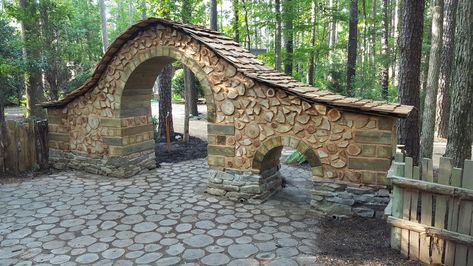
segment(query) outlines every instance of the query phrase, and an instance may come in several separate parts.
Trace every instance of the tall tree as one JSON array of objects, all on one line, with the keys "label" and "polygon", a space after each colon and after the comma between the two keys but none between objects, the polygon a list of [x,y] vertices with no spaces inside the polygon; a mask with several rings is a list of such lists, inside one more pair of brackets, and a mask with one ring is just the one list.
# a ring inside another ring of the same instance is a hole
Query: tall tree
[{"label": "tall tree", "polygon": [[281,18],[281,0],[275,0],[275,18],[276,22],[275,29],[275,38],[274,42],[275,48],[275,68],[276,70],[281,71],[281,50],[282,34],[281,23],[282,25]]},{"label": "tall tree", "polygon": [[419,153],[419,119],[420,97],[419,91],[420,81],[420,65],[422,46],[424,0],[418,0],[414,1],[408,0],[404,0],[402,4],[402,22],[399,43],[400,52],[399,75],[398,74],[399,102],[402,104],[415,106],[409,117],[400,121],[398,129],[398,140],[399,144],[405,145],[406,154],[414,159],[415,163],[418,163]]},{"label": "tall tree", "polygon": [[459,0],[458,3],[455,37],[455,50],[454,69],[452,81],[452,101],[449,124],[448,138],[446,152],[446,156],[453,158],[454,165],[457,167],[463,167],[465,159],[471,158],[473,139],[473,66],[473,1],[469,0]]},{"label": "tall tree", "polygon": [[451,80],[452,66],[454,46],[456,13],[457,5],[457,0],[445,0],[444,5],[443,36],[442,34],[442,47],[440,63],[440,68],[438,89],[437,102],[437,112],[436,116],[437,132],[438,136],[446,139],[448,131],[448,123],[450,107],[450,96]]},{"label": "tall tree", "polygon": [[389,5],[388,0],[382,0],[383,24],[382,31],[382,66],[383,66],[381,74],[381,90],[382,96],[384,100],[388,100],[389,76],[389,50],[388,52],[389,46]]},{"label": "tall tree", "polygon": [[315,79],[315,48],[316,34],[317,22],[316,18],[317,14],[317,0],[313,0],[311,1],[312,7],[311,16],[312,24],[310,44],[311,45],[310,50],[309,60],[308,73],[308,81],[310,85],[314,85]]},{"label": "tall tree", "polygon": [[217,15],[218,14],[217,9],[217,0],[211,0],[211,11],[210,15],[211,21],[210,25],[211,29],[216,31],[218,30]]},{"label": "tall tree", "polygon": [[[172,86],[173,68],[172,64],[167,64],[163,69],[158,78],[159,80],[158,92],[159,98],[159,106],[158,129],[158,133],[160,138],[166,136],[166,119],[168,122],[168,130],[170,134],[171,139],[173,139],[175,134],[173,125],[172,108],[172,92],[171,88]],[[157,6],[158,9],[156,13],[159,16],[169,19],[171,15],[170,10],[168,6],[169,3],[166,1],[161,1]]]},{"label": "tall tree", "polygon": [[104,0],[99,0],[100,13],[101,21],[101,25],[102,43],[102,47],[103,53],[105,53],[108,47],[108,40],[107,27],[106,8]]},{"label": "tall tree", "polygon": [[293,68],[293,64],[294,42],[294,29],[293,25],[294,19],[295,0],[283,0],[283,14],[284,28],[283,30],[285,45],[284,72],[288,75],[292,76]]},{"label": "tall tree", "polygon": [[432,19],[431,40],[431,44],[429,66],[426,89],[426,95],[424,103],[424,107],[421,137],[421,152],[420,156],[423,158],[432,158],[433,152],[434,133],[435,127],[436,101],[437,97],[440,65],[440,57],[442,48],[443,14],[443,0],[433,0],[431,7]]},{"label": "tall tree", "polygon": [[146,9],[146,2],[147,1],[143,0],[141,2],[141,18],[142,20],[146,19],[147,14]]},{"label": "tall tree", "polygon": [[357,49],[357,42],[358,28],[357,30],[358,22],[358,0],[350,0],[350,11],[349,28],[349,32],[347,52],[348,52],[347,59],[347,75],[346,96],[353,96],[353,84],[355,76],[356,67]]},{"label": "tall tree", "polygon": [[22,38],[24,43],[23,53],[23,57],[28,66],[27,72],[28,72],[26,79],[27,105],[28,116],[33,117],[45,117],[45,112],[38,104],[44,100],[41,72],[39,65],[41,58],[40,51],[40,47],[38,39],[40,35],[39,30],[37,26],[38,22],[38,5],[36,1],[19,0],[19,2],[22,13],[20,22],[22,34]]},{"label": "tall tree", "polygon": [[233,14],[234,15],[233,22],[233,26],[232,24],[233,29],[234,39],[236,42],[240,42],[240,34],[239,15],[239,1],[237,0],[232,0]]}]

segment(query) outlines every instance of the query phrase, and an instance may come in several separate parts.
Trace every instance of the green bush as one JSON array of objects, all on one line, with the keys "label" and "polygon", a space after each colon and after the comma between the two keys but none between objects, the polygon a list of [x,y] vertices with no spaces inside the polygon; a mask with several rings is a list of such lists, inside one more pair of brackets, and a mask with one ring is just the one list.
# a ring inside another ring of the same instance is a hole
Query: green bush
[{"label": "green bush", "polygon": [[[177,70],[176,70],[173,77],[171,86],[172,92],[172,96],[173,102],[176,101],[181,101],[184,97],[184,72],[182,68]],[[204,93],[203,94],[203,89],[201,85],[197,79],[193,79],[195,80],[195,85],[197,89],[198,93],[198,97],[203,97]]]}]

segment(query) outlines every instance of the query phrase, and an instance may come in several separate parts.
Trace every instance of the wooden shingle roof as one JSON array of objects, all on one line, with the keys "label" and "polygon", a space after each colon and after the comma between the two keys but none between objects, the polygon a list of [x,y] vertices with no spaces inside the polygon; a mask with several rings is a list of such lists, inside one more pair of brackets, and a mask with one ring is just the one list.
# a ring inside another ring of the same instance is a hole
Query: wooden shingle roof
[{"label": "wooden shingle roof", "polygon": [[297,81],[294,78],[267,67],[252,54],[241,46],[236,42],[220,33],[201,27],[167,20],[159,18],[149,18],[131,26],[112,43],[97,66],[91,78],[83,85],[59,101],[44,103],[42,107],[60,108],[66,105],[73,100],[83,94],[92,89],[100,79],[105,70],[116,54],[126,42],[134,38],[138,33],[158,24],[183,32],[204,45],[236,67],[236,69],[248,77],[273,87],[278,88],[311,102],[315,102],[355,112],[368,113],[385,116],[390,116],[403,118],[408,116],[414,107],[397,104],[390,104],[385,102],[346,97],[327,91],[318,89],[309,85]]}]

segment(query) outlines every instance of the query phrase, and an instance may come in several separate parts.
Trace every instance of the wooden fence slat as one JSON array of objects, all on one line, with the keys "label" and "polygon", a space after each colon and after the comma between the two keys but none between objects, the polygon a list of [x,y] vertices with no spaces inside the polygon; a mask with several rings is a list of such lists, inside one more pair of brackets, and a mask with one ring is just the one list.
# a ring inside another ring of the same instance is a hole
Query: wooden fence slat
[{"label": "wooden fence slat", "polygon": [[[394,185],[392,193],[392,215],[397,218],[402,218],[403,196],[403,189]],[[402,153],[397,153],[395,157],[397,159],[393,162],[394,168],[394,174],[400,176],[404,176],[404,157]],[[391,233],[391,247],[394,249],[400,250],[401,246],[401,228],[392,228]]]},{"label": "wooden fence slat", "polygon": [[36,142],[36,138],[37,138],[35,130],[35,124],[37,124],[33,121],[29,121],[28,124],[28,132],[29,136],[28,143],[28,155],[30,162],[30,169],[37,169],[36,148],[35,149]]},{"label": "wooden fence slat", "polygon": [[[427,192],[422,192],[421,201],[421,223],[430,226],[432,225],[432,209],[433,211],[432,202],[432,194]],[[431,241],[431,237],[424,234],[420,235],[420,253],[419,257],[422,262],[429,264],[431,263],[430,254]],[[422,181],[433,182],[433,161],[430,159],[423,159],[422,166]]]},{"label": "wooden fence slat", "polygon": [[[410,216],[411,198],[412,194],[411,190],[407,189],[404,189],[403,194],[403,211],[402,218],[406,220],[410,220]],[[405,256],[405,257],[409,257],[409,239],[410,231],[406,229],[402,229],[401,232],[401,254]],[[404,174],[406,178],[412,178],[413,163],[413,159],[410,157],[406,157],[405,159],[405,163]]]},{"label": "wooden fence slat", "polygon": [[17,123],[18,141],[17,139],[18,145],[18,167],[20,172],[25,172],[25,171],[30,169],[28,157],[28,151],[27,147],[28,143],[28,138],[27,127],[26,125],[21,123]]},{"label": "wooden fence slat", "polygon": [[[458,227],[458,222],[459,200],[454,198],[450,198],[448,206],[449,206],[448,223],[447,229],[456,232]],[[445,251],[445,265],[454,265],[455,251],[456,243],[452,241],[447,241]],[[461,187],[462,169],[458,168],[453,168],[451,178],[450,185],[454,187]]]},{"label": "wooden fence slat", "polygon": [[[419,237],[420,237],[418,232],[410,231],[409,236],[409,249],[410,258],[413,259],[417,260],[419,257]],[[413,190],[411,193],[410,220],[411,221],[418,222],[417,215],[418,207],[419,193],[417,190]],[[413,168],[413,172],[412,179],[419,180],[420,178],[420,170],[418,166],[414,166]]]},{"label": "wooden fence slat", "polygon": [[40,169],[47,169],[48,167],[49,148],[48,147],[48,124],[47,120],[42,120],[44,121],[39,121],[35,123],[35,127],[34,129],[35,135],[35,139],[34,152],[36,159],[38,165]]},{"label": "wooden fence slat", "polygon": [[[473,161],[467,160],[465,160],[465,163],[463,167],[463,182],[468,184],[465,185],[469,188],[473,189]],[[469,236],[473,236],[473,225],[473,216],[472,218],[473,210],[473,202],[469,202],[471,208],[470,215],[470,220],[469,225],[470,223],[470,231]],[[473,246],[469,245],[471,246],[468,246],[468,260],[467,265],[473,265]],[[466,183],[465,180],[469,180]]]},{"label": "wooden fence slat", "polygon": [[[435,227],[445,229],[445,222],[447,206],[448,197],[441,195],[435,195],[435,212],[434,225]],[[445,185],[449,185],[452,166],[451,159],[442,157],[440,160],[438,178],[437,183]],[[432,264],[442,264],[442,257],[444,250],[444,240],[437,238],[433,238],[432,243]]]},{"label": "wooden fence slat", "polygon": [[9,144],[7,148],[8,156],[6,156],[6,169],[8,173],[15,174],[15,175],[19,173],[18,164],[18,157],[17,138],[16,121],[7,121],[8,134],[9,140]]},{"label": "wooden fence slat", "polygon": [[[460,201],[459,211],[458,224],[457,232],[465,234],[469,234],[470,228],[471,216],[472,210],[473,212],[473,207],[471,202]],[[457,244],[455,251],[455,265],[464,266],[468,265],[467,260],[468,248],[464,245]],[[467,169],[470,167],[466,165],[463,169],[462,183],[462,187],[465,188],[473,189],[473,179],[471,175],[472,169]]]}]

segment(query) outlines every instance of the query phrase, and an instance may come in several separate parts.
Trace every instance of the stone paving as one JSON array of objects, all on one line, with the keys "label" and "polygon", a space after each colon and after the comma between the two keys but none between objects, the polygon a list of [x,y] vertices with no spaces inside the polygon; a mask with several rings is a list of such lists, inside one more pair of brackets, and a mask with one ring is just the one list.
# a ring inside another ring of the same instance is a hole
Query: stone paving
[{"label": "stone paving", "polygon": [[307,185],[309,172],[299,168],[283,167],[282,172],[293,176],[286,184],[286,188],[261,205],[229,201],[204,194],[209,170],[205,158],[190,161],[170,164],[162,164],[161,168],[124,180],[74,172],[65,172],[40,177],[28,182],[0,186],[0,265],[134,265],[139,264],[174,265],[312,265],[317,250],[318,219],[309,210],[307,190],[299,185]]}]

